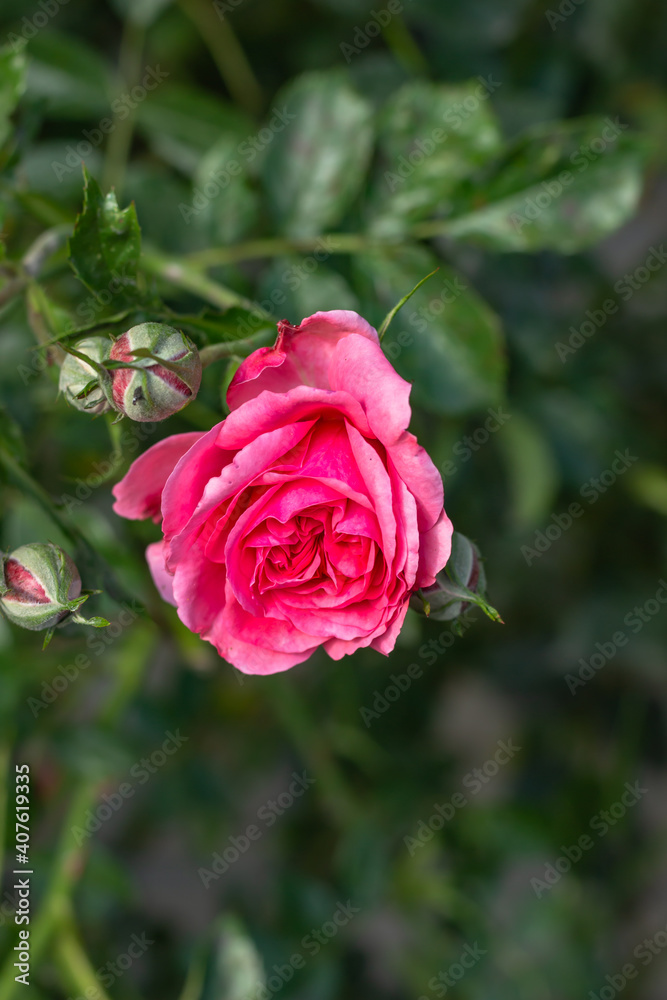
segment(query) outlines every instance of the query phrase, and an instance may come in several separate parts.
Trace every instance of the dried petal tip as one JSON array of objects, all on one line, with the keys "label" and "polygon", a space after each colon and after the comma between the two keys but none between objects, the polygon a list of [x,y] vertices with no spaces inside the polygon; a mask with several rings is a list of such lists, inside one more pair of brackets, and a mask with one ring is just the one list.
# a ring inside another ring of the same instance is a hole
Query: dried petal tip
[{"label": "dried petal tip", "polygon": [[[8,555],[0,554],[0,607],[12,623],[33,631],[50,630],[63,623],[69,618],[81,623],[98,624],[92,620],[88,623],[78,615],[78,609],[87,599],[90,592],[83,592],[79,573],[71,558],[60,548],[52,543],[31,543],[18,548]],[[106,620],[99,619],[106,626]]]},{"label": "dried petal tip", "polygon": [[119,367],[112,371],[114,406],[123,414],[136,421],[155,421],[165,419],[180,410],[195,398],[201,384],[202,366],[198,351],[193,343],[181,332],[171,327],[156,323],[145,323],[132,328],[121,336],[112,346],[110,354],[111,361],[128,363],[128,368]]}]

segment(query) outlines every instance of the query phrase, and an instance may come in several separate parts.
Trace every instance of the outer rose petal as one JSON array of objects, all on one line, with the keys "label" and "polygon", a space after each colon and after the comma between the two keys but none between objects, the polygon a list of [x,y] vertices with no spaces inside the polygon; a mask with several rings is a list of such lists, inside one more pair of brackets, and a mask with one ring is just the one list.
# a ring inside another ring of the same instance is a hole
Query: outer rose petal
[{"label": "outer rose petal", "polygon": [[162,506],[164,518],[163,531],[166,537],[171,538],[185,527],[192,516],[210,479],[219,475],[222,468],[233,460],[234,454],[226,452],[218,446],[218,438],[222,423],[216,425],[209,431],[200,435],[198,441],[189,452],[185,454],[174,470],[176,474],[170,482],[166,484],[162,501]]},{"label": "outer rose petal", "polygon": [[389,655],[394,648],[398,636],[402,627],[410,603],[407,600],[386,631],[380,636],[373,640],[371,647],[384,655]]},{"label": "outer rose petal", "polygon": [[442,570],[448,561],[451,551],[451,540],[454,527],[443,509],[440,516],[434,527],[422,534],[421,539],[419,567],[417,577],[417,587],[421,588],[432,585],[435,581],[436,574]]},{"label": "outer rose petal", "polygon": [[329,370],[331,389],[346,391],[362,405],[373,433],[383,444],[390,446],[396,442],[407,428],[411,418],[409,399],[411,387],[395,370],[378,345],[353,333],[339,342],[333,353]]},{"label": "outer rose petal", "polygon": [[175,566],[173,583],[175,599],[179,616],[185,625],[193,632],[203,634],[209,629],[220,614],[225,602],[226,574],[224,565],[210,561],[204,555],[200,545],[193,544],[186,557]]},{"label": "outer rose petal", "polygon": [[419,445],[414,435],[406,430],[389,450],[389,456],[397,472],[415,498],[417,506],[420,531],[425,531],[433,526],[440,516],[443,509],[444,495],[442,477],[425,449]]},{"label": "outer rose petal", "polygon": [[282,320],[278,325],[278,337],[274,347],[258,349],[242,363],[237,370],[227,392],[227,403],[232,411],[265,390],[283,394],[298,385],[306,385],[329,390],[329,365],[334,350],[339,341],[351,334],[359,335],[379,345],[378,333],[360,316],[354,311],[337,310],[316,313],[295,327]]},{"label": "outer rose petal", "polygon": [[162,494],[167,480],[179,461],[200,438],[204,436],[204,432],[190,432],[169,437],[152,446],[133,463],[124,478],[113,487],[112,492],[116,500],[113,509],[120,516],[130,519],[144,519],[151,517],[157,523],[161,519],[160,509]]},{"label": "outer rose petal", "polygon": [[176,602],[173,590],[173,576],[168,573],[165,564],[165,544],[163,540],[149,545],[146,550],[146,557],[150,571],[156,586],[163,600],[175,606]]}]

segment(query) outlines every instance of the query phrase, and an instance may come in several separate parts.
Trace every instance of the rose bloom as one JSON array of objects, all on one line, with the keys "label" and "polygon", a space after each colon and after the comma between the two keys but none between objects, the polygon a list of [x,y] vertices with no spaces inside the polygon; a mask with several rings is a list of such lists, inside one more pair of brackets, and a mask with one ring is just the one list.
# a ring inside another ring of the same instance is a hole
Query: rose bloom
[{"label": "rose bloom", "polygon": [[392,651],[415,589],[431,586],[450,556],[452,526],[443,509],[443,482],[432,461],[408,429],[410,384],[400,377],[382,352],[377,332],[354,311],[318,312],[295,327],[281,321],[275,346],[254,351],[239,367],[227,392],[230,415],[209,431],[173,435],[148,449],[114,488],[115,511],[125,518],[162,520],[163,540],[147,547],[147,561],[162,598],[175,605],[184,624],[215,646],[220,655],[246,674],[268,674],[285,670],[307,659],[321,645],[334,660],[368,645],[384,655]]}]

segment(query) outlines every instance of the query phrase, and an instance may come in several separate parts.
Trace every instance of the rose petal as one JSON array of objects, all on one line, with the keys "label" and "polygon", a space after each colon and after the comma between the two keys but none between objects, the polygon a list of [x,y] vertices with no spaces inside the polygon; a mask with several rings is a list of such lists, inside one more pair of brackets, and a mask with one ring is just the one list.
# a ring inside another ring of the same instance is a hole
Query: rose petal
[{"label": "rose petal", "polygon": [[338,310],[327,312],[318,312],[295,327],[284,321],[278,323],[278,337],[274,347],[258,349],[242,363],[237,370],[227,392],[227,403],[232,411],[265,390],[277,393],[284,393],[299,385],[307,385],[329,390],[329,363],[336,343],[351,334],[357,334],[379,344],[377,333],[357,312]]},{"label": "rose petal", "polygon": [[183,622],[191,631],[202,634],[211,627],[224,606],[226,581],[225,567],[219,563],[213,563],[206,558],[200,544],[192,544],[182,561],[177,564],[173,578],[173,590],[179,616]]},{"label": "rose petal", "polygon": [[156,586],[163,600],[175,606],[176,602],[173,590],[173,576],[167,571],[165,563],[165,544],[163,540],[149,545],[146,550],[146,557],[150,571]]},{"label": "rose petal", "polygon": [[221,424],[218,443],[221,448],[233,450],[242,448],[256,439],[258,435],[301,420],[311,420],[317,417],[335,416],[339,413],[358,428],[362,434],[371,435],[371,430],[361,405],[346,392],[333,392],[299,385],[286,395],[267,391],[232,412]]},{"label": "rose petal", "polygon": [[301,633],[287,622],[266,618],[257,618],[247,613],[236,600],[228,587],[224,610],[204,637],[214,644],[220,655],[244,673],[268,675],[286,670],[308,659],[320,644],[320,639]]},{"label": "rose petal", "polygon": [[416,586],[420,588],[432,585],[435,581],[436,574],[444,568],[451,554],[451,541],[454,527],[443,509],[437,523],[428,531],[422,534],[421,539],[419,567],[417,574]]},{"label": "rose petal", "polygon": [[443,508],[444,497],[442,477],[425,449],[419,445],[414,435],[406,431],[399,438],[388,450],[389,457],[396,470],[414,497],[417,505],[420,531],[426,531],[434,525],[440,516]]},{"label": "rose petal", "polygon": [[380,346],[363,337],[353,334],[339,341],[333,353],[329,370],[331,389],[347,392],[362,405],[370,426],[375,436],[387,446],[394,444],[408,427],[411,417],[411,410],[409,400],[411,386],[397,373],[383,353]]},{"label": "rose petal", "polygon": [[195,510],[210,479],[219,475],[222,468],[233,460],[234,454],[219,448],[218,441],[221,424],[217,424],[209,431],[201,435],[190,451],[185,454],[175,467],[173,478],[166,483],[162,499],[162,507],[164,518],[163,531],[168,540],[185,527]]},{"label": "rose petal", "polygon": [[393,620],[384,633],[373,640],[371,644],[372,648],[386,656],[393,651],[399,634],[408,610],[409,604],[407,600],[398,610]]},{"label": "rose petal", "polygon": [[169,437],[152,446],[133,462],[125,476],[113,487],[112,492],[116,500],[113,507],[114,511],[121,516],[130,519],[144,519],[150,517],[158,523],[161,517],[160,507],[163,491],[168,478],[179,461],[205,434],[201,432],[190,432]]},{"label": "rose petal", "polygon": [[388,473],[376,449],[351,424],[347,429],[354,457],[371,499],[381,532],[383,553],[388,567],[392,564],[396,551],[397,527],[394,513],[391,481]]}]

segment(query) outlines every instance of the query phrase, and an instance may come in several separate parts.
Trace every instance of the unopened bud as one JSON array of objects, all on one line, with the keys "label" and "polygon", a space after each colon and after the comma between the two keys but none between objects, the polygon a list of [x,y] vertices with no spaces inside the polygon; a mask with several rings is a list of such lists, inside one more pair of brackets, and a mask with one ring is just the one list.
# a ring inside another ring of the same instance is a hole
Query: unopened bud
[{"label": "unopened bud", "polygon": [[105,619],[94,618],[87,621],[78,616],[78,609],[87,599],[91,592],[82,592],[81,578],[73,561],[61,548],[52,543],[29,543],[18,548],[8,555],[0,554],[0,606],[8,619],[15,624],[32,631],[51,630],[71,617],[75,622],[100,626],[109,624]]},{"label": "unopened bud", "polygon": [[119,367],[112,371],[114,405],[122,413],[136,421],[156,421],[164,419],[179,411],[196,397],[201,382],[202,368],[200,357],[195,345],[181,332],[171,327],[156,323],[144,323],[130,329],[113,344],[110,353],[111,361],[128,363],[128,368]]},{"label": "unopened bud", "polygon": [[412,596],[410,603],[414,609],[430,618],[440,621],[455,620],[472,604],[481,608],[492,620],[502,623],[499,613],[485,599],[486,579],[479,550],[470,540],[458,532],[454,532],[452,539],[452,549],[450,558],[444,570],[437,575],[435,585],[423,588]]},{"label": "unopened bud", "polygon": [[[96,415],[112,410],[113,407],[101,387],[99,370],[97,370],[81,358],[67,353],[60,372],[59,388],[69,403],[76,408],[85,412]],[[112,344],[109,338],[95,335],[77,342],[76,349],[78,353],[85,356],[98,364],[102,364],[109,359],[109,354]]]}]

